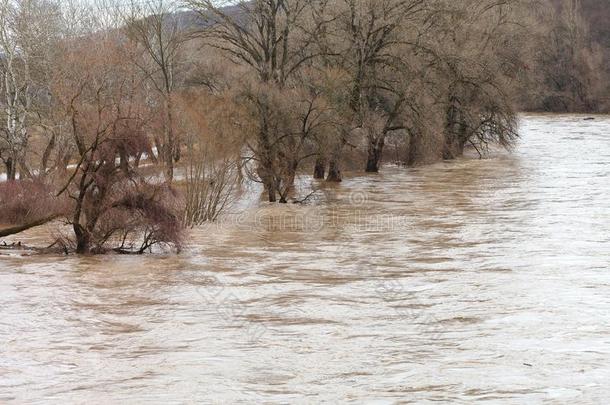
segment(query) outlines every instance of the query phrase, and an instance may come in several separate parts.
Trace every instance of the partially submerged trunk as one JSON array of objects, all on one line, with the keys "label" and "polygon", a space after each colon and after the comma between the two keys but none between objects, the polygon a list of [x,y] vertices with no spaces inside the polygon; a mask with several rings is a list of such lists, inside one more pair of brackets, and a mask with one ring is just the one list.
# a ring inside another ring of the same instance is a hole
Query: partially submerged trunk
[{"label": "partially submerged trunk", "polygon": [[278,186],[275,173],[274,157],[272,147],[272,143],[270,140],[268,119],[266,114],[268,111],[264,109],[264,114],[261,115],[260,120],[260,127],[258,135],[259,151],[260,149],[257,171],[258,176],[264,186],[264,188],[268,195],[268,201],[274,204],[277,200],[277,196]]},{"label": "partially submerged trunk", "polygon": [[280,196],[280,203],[287,203],[288,197],[294,195],[296,178],[298,166],[298,160],[293,160],[290,164],[288,168],[288,172],[285,178],[285,184],[277,191]]},{"label": "partially submerged trunk", "polygon": [[[166,168],[166,181],[171,184],[174,179],[174,160],[179,160],[179,155],[176,155],[176,151],[177,145],[175,137],[173,119],[173,102],[169,85],[166,85],[165,104],[165,126],[164,130],[165,134],[164,151],[164,157]],[[162,71],[165,75],[165,70]]]},{"label": "partially submerged trunk", "polygon": [[326,172],[326,161],[323,157],[318,157],[315,163],[314,169],[314,173],[313,175],[314,179],[324,179]]},{"label": "partially submerged trunk", "polygon": [[5,237],[18,234],[28,230],[34,228],[44,225],[58,218],[61,215],[53,215],[41,219],[24,224],[3,229],[0,229],[0,237]]},{"label": "partially submerged trunk", "polygon": [[448,134],[446,138],[444,147],[443,152],[443,160],[453,160],[458,158],[462,156],[464,152],[465,143],[453,134]]},{"label": "partially submerged trunk", "polygon": [[366,170],[367,173],[378,173],[380,168],[385,140],[385,136],[383,135],[378,138],[371,139],[369,143]]},{"label": "partially submerged trunk", "polygon": [[16,163],[12,158],[8,158],[5,162],[6,172],[7,176],[7,180],[11,181],[16,179]]},{"label": "partially submerged trunk", "polygon": [[418,133],[414,131],[410,131],[409,145],[407,154],[406,159],[406,166],[411,167],[417,164],[421,158],[421,138]]},{"label": "partially submerged trunk", "polygon": [[342,176],[339,164],[337,159],[331,159],[329,163],[329,170],[328,175],[326,179],[327,182],[341,182],[342,180]]},{"label": "partially submerged trunk", "polygon": [[445,134],[445,141],[443,151],[443,159],[448,160],[457,159],[463,155],[465,147],[468,137],[466,125],[461,120],[450,124]]},{"label": "partially submerged trunk", "polygon": [[453,160],[463,155],[465,145],[467,136],[467,128],[463,121],[463,114],[460,110],[460,102],[458,98],[451,94],[449,98],[449,103],[446,114],[445,133],[445,141],[443,149],[443,159],[448,160]]},{"label": "partially submerged trunk", "polygon": [[274,182],[270,182],[272,183],[264,183],[265,189],[267,190],[268,196],[268,201],[271,203],[275,203],[277,200],[276,192],[276,188]]},{"label": "partially submerged trunk", "polygon": [[275,179],[275,177],[272,172],[272,169],[268,168],[269,162],[260,162],[257,171],[258,176],[263,184],[265,192],[266,192],[268,197],[268,201],[273,203],[277,201],[277,197],[276,193],[278,188]]},{"label": "partially submerged trunk", "polygon": [[90,233],[79,224],[75,223],[73,226],[74,231],[76,240],[76,254],[86,254],[90,252],[91,248],[91,240]]}]

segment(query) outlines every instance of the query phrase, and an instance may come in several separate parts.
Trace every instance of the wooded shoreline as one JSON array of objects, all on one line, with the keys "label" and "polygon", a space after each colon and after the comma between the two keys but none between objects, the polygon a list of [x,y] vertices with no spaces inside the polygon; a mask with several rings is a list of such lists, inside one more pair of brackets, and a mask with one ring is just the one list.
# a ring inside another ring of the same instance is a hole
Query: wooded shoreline
[{"label": "wooded shoreline", "polygon": [[594,39],[580,4],[577,0],[460,0],[349,0],[239,1],[229,7],[209,0],[155,1],[125,5],[99,2],[89,5],[47,0],[0,0],[0,158],[7,181],[0,182],[1,238],[58,220],[72,230],[51,243],[61,251],[89,254],[116,252],[142,254],[157,247],[180,252],[187,228],[214,221],[240,197],[240,188],[249,182],[261,183],[267,202],[287,203],[294,199],[295,178],[303,174],[332,183],[341,182],[345,169],[378,173],[384,162],[395,160],[410,168],[462,157],[468,147],[483,158],[493,147],[511,149],[518,140],[519,110],[601,112],[610,110],[610,85],[604,63],[610,53]]}]

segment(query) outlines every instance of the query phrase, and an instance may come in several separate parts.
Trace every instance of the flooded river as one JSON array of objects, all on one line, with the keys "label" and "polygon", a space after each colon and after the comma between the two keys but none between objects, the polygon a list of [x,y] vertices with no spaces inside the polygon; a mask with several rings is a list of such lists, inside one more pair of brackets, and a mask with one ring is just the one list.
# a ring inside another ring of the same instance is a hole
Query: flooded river
[{"label": "flooded river", "polygon": [[[610,116],[588,121],[576,116],[526,116],[522,123],[522,141],[512,154],[500,153],[490,160],[463,160],[414,169],[388,168],[381,175],[350,178],[339,186],[322,189],[308,206],[252,207],[223,224],[193,231],[186,251],[179,256],[115,257],[54,257],[0,256],[0,403],[140,403],[150,401],[166,403],[380,403],[442,401],[453,403],[483,401],[509,403],[556,402],[603,403],[610,399]],[[29,243],[46,230],[24,237]]]}]

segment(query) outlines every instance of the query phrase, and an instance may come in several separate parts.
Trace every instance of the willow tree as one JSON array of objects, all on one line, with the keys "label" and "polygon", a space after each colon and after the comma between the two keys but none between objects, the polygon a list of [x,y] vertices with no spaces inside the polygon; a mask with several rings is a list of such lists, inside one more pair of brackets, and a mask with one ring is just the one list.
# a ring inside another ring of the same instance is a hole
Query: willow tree
[{"label": "willow tree", "polygon": [[444,138],[443,157],[448,160],[461,156],[466,145],[471,145],[481,153],[492,143],[509,148],[518,137],[516,94],[519,82],[525,73],[528,60],[527,47],[522,46],[527,30],[527,24],[528,1],[514,0],[499,2],[492,0],[467,0],[459,2],[441,0],[435,3],[436,13],[434,35],[429,35],[425,40],[422,47],[431,58],[431,65],[436,71],[435,85],[438,99],[444,110]]},{"label": "willow tree", "polygon": [[422,22],[426,11],[426,0],[390,0],[386,1],[366,0],[339,0],[335,5],[331,42],[340,65],[350,76],[351,93],[348,103],[353,115],[352,127],[364,133],[367,146],[367,162],[365,168],[367,172],[378,172],[382,157],[386,136],[391,132],[405,128],[400,118],[408,103],[407,84],[413,80],[409,60],[412,50],[409,36],[411,32],[417,32],[412,28]]}]

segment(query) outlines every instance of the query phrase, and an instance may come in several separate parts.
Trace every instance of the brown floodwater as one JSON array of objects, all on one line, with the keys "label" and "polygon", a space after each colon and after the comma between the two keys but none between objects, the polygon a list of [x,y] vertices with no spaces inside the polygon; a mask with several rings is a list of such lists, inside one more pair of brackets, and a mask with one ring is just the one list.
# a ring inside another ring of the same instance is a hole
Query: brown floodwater
[{"label": "brown floodwater", "polygon": [[[459,402],[484,401],[508,403],[605,403],[610,395],[610,116],[587,121],[580,116],[523,116],[522,141],[513,153],[499,153],[487,160],[467,159],[413,169],[388,167],[379,175],[348,178],[341,186],[322,188],[308,206],[271,206],[250,202],[245,210],[219,224],[192,231],[186,251],[179,255],[132,257],[55,257],[12,254],[0,256],[0,403],[178,403]],[[49,230],[38,230],[20,238],[27,243],[49,240]]]}]

